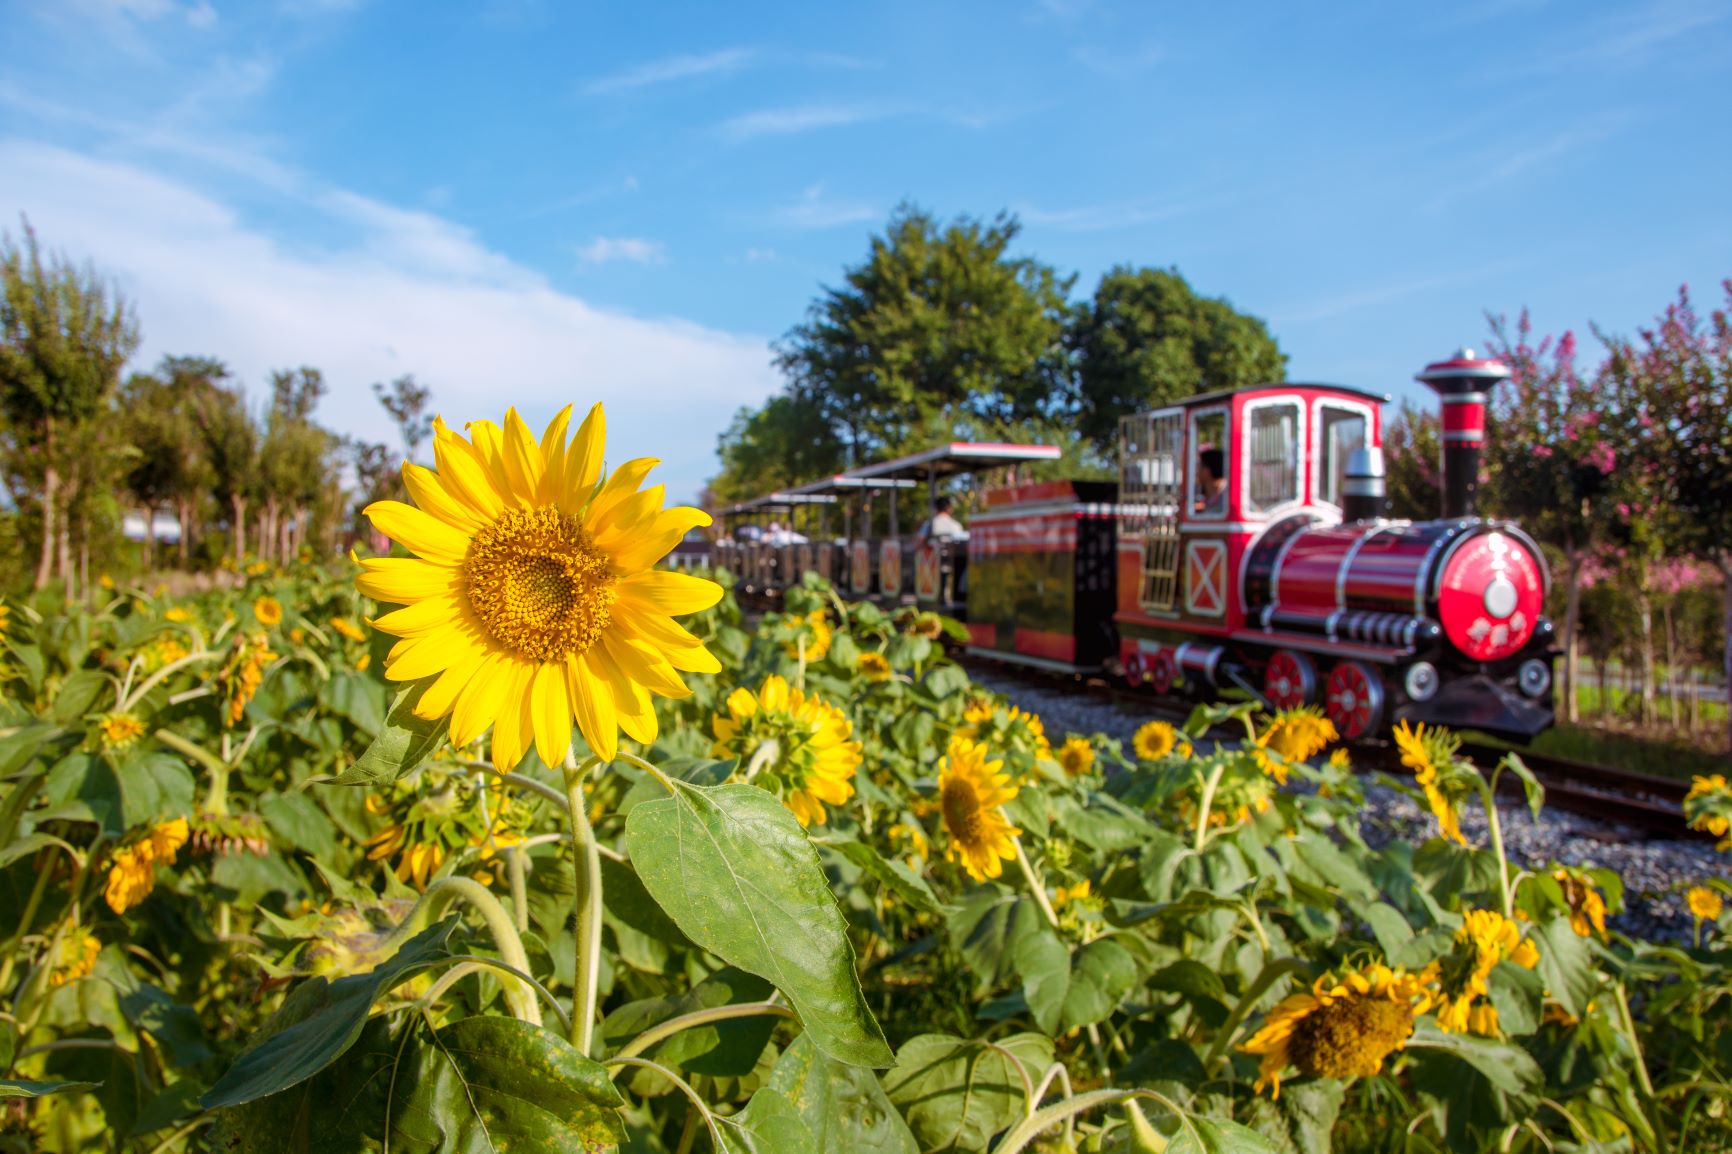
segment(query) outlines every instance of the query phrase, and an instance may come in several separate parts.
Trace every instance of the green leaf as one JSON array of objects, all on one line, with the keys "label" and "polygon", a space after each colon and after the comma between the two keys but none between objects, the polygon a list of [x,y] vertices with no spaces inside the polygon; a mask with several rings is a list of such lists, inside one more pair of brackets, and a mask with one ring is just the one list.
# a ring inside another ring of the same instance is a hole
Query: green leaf
[{"label": "green leaf", "polygon": [[1104,1020],[1116,1008],[1121,998],[1137,983],[1136,961],[1123,946],[1107,937],[1082,946],[1073,957],[1049,927],[1023,938],[1016,949],[1017,968],[1024,978],[1023,993],[1038,1026],[1051,1035]]},{"label": "green leaf", "polygon": [[0,1079],[0,1098],[34,1098],[53,1094],[97,1089],[98,1083],[79,1081],[40,1081],[5,1079]]},{"label": "green leaf", "polygon": [[1378,898],[1377,889],[1359,866],[1328,838],[1319,833],[1309,833],[1298,838],[1294,844],[1298,856],[1323,882],[1348,897],[1368,901]]},{"label": "green leaf", "polygon": [[414,936],[391,958],[365,974],[347,976],[332,982],[316,976],[295,989],[265,1028],[266,1036],[255,1046],[241,1054],[201,1101],[207,1110],[233,1106],[265,1097],[301,1083],[338,1059],[359,1037],[375,1001],[404,979],[449,955],[447,940],[459,921],[454,915]]},{"label": "green leaf", "polygon": [[831,1148],[818,1146],[800,1111],[783,1095],[770,1087],[762,1087],[754,1093],[746,1108],[731,1117],[717,1119],[723,1148],[718,1154],[827,1154]]},{"label": "green leaf", "polygon": [[1015,959],[1017,946],[1026,935],[1042,933],[1046,928],[1043,914],[1032,900],[1000,887],[988,885],[970,891],[952,910],[947,920],[947,926],[952,940],[975,976],[977,996],[983,996],[1018,971]]},{"label": "green leaf", "polygon": [[923,680],[924,685],[933,697],[940,700],[967,689],[969,685],[968,674],[960,667],[953,664],[943,664],[935,667],[926,674]]},{"label": "green leaf", "polygon": [[1051,1039],[1026,1033],[1002,1039],[990,1047],[985,1042],[935,1034],[918,1036],[905,1044],[897,1054],[895,1067],[884,1076],[888,1098],[899,1107],[923,1152],[953,1151],[959,1154],[988,1150],[991,1137],[1023,1116],[1027,1090],[1007,1052],[1017,1060],[1035,1084],[1054,1061]]},{"label": "green leaf", "polygon": [[[657,1045],[655,1057],[661,1064],[711,1076],[742,1077],[753,1072],[779,1018],[766,1014],[711,1023],[683,1030]],[[608,1015],[601,1028],[603,1039],[616,1048],[651,1027],[675,1017],[721,1006],[761,1002],[770,996],[773,987],[763,979],[731,966],[711,976],[680,996],[639,1000],[626,1004]]]},{"label": "green leaf", "polygon": [[1356,911],[1370,927],[1386,956],[1391,956],[1414,937],[1413,929],[1403,914],[1394,907],[1384,902],[1374,901],[1361,907]]},{"label": "green leaf", "polygon": [[889,1099],[874,1073],[832,1060],[824,1054],[803,1034],[784,1052],[769,1076],[767,1086],[783,1094],[798,1110],[820,1151],[847,1151],[851,1154],[919,1154],[915,1139]]},{"label": "green leaf", "polygon": [[108,836],[118,837],[128,830],[189,814],[195,789],[194,777],[180,759],[157,751],[135,755],[115,765],[96,755],[77,750],[59,761],[49,772],[43,789],[48,809],[33,816],[40,822],[49,818],[96,822]]},{"label": "green leaf", "polygon": [[849,838],[831,838],[813,839],[815,844],[844,858],[913,909],[923,913],[940,913],[939,903],[926,881],[900,861],[885,858],[871,845]]},{"label": "green leaf", "polygon": [[140,983],[138,987],[120,996],[119,1002],[121,1009],[135,1029],[146,1032],[159,1044],[172,1067],[181,1068],[194,1066],[212,1056],[212,1052],[205,1040],[199,1015],[191,1006],[175,1002],[166,992],[149,983]]},{"label": "green leaf", "polygon": [[377,736],[355,764],[329,780],[334,784],[379,786],[391,784],[414,771],[445,739],[449,718],[429,721],[416,716],[413,710],[433,678],[410,683],[398,693]]},{"label": "green leaf", "polygon": [[1574,932],[1567,917],[1553,917],[1539,926],[1534,935],[1539,955],[1536,971],[1551,997],[1574,1017],[1582,1017],[1595,991],[1596,975],[1587,941]]},{"label": "green leaf", "polygon": [[0,738],[0,777],[8,777],[31,761],[43,747],[52,741],[69,733],[64,727],[38,721],[32,721],[20,727],[16,732]]},{"label": "green leaf", "polygon": [[1505,754],[1499,768],[1515,775],[1521,783],[1529,809],[1534,820],[1538,822],[1544,805],[1545,791],[1543,785],[1538,781],[1522,759],[1514,751]]},{"label": "green leaf", "polygon": [[378,736],[385,723],[386,707],[384,685],[374,678],[344,670],[337,670],[319,687],[318,698],[320,704],[351,722],[363,733],[371,737]]},{"label": "green leaf", "polygon": [[1299,1080],[1283,1086],[1279,1100],[1273,1101],[1261,1095],[1254,1095],[1245,1105],[1243,1121],[1254,1128],[1284,1154],[1331,1154],[1333,1130],[1345,1096],[1346,1085],[1337,1079],[1317,1078]]},{"label": "green leaf", "polygon": [[5,868],[21,858],[32,855],[49,846],[58,846],[69,852],[74,859],[82,856],[71,844],[57,837],[42,833],[33,833],[26,836],[17,838],[0,850],[0,869]]},{"label": "green leaf", "polygon": [[270,794],[259,799],[258,808],[271,832],[283,842],[316,858],[332,859],[338,851],[338,832],[334,823],[305,792],[295,792],[284,794]]},{"label": "green leaf", "polygon": [[734,965],[769,980],[786,995],[816,1044],[833,1058],[862,1066],[887,1066],[893,1057],[860,987],[845,922],[825,878],[815,850],[791,812],[766,791],[744,784],[706,788],[675,782],[675,795],[637,805],[627,817],[628,852],[646,889],[695,943]]},{"label": "green leaf", "polygon": [[627,926],[659,941],[683,947],[692,943],[649,894],[631,864],[604,857],[601,862],[604,901],[607,911]]},{"label": "green leaf", "polygon": [[93,708],[105,689],[112,693],[112,687],[108,675],[99,670],[89,669],[79,669],[69,674],[61,683],[49,715],[55,721],[65,724],[76,724]]},{"label": "green leaf", "polygon": [[1502,1041],[1470,1035],[1443,1032],[1428,1020],[1421,1019],[1407,1045],[1408,1050],[1431,1050],[1443,1052],[1459,1059],[1486,1077],[1495,1088],[1507,1095],[1524,1095],[1543,1086],[1543,1073],[1533,1059],[1525,1050]]},{"label": "green leaf", "polygon": [[1220,1002],[1226,1002],[1227,993],[1223,980],[1216,970],[1194,959],[1181,958],[1164,967],[1152,976],[1147,983],[1150,989],[1177,992],[1189,997],[1204,997]]},{"label": "green leaf", "polygon": [[1189,1127],[1179,1126],[1165,1154],[1280,1154],[1279,1150],[1258,1132],[1235,1122],[1214,1118],[1208,1118],[1192,1115]]}]

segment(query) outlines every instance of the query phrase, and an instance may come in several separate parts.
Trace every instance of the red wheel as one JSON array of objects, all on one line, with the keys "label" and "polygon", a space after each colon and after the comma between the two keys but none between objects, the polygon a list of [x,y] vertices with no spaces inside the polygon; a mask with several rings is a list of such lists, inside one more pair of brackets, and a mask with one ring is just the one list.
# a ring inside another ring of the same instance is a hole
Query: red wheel
[{"label": "red wheel", "polygon": [[1325,692],[1325,711],[1343,739],[1356,739],[1374,731],[1381,725],[1384,701],[1384,691],[1381,674],[1374,668],[1360,661],[1341,661],[1331,670]]},{"label": "red wheel", "polygon": [[1280,710],[1297,708],[1310,703],[1316,699],[1317,680],[1314,663],[1306,655],[1288,650],[1279,650],[1271,657],[1266,668],[1263,688],[1265,697],[1273,708]]},{"label": "red wheel", "polygon": [[1153,657],[1147,675],[1148,683],[1157,695],[1166,695],[1171,691],[1175,677],[1175,669],[1172,654],[1164,649]]},{"label": "red wheel", "polygon": [[1147,675],[1146,661],[1140,650],[1132,653],[1125,662],[1124,669],[1125,679],[1132,688],[1140,688],[1145,682]]}]

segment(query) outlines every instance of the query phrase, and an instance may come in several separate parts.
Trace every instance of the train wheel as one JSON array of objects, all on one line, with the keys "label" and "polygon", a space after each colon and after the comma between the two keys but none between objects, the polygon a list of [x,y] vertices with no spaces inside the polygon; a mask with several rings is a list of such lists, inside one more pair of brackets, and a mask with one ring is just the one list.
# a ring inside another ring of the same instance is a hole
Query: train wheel
[{"label": "train wheel", "polygon": [[1275,709],[1281,710],[1297,708],[1316,700],[1317,678],[1314,664],[1306,655],[1287,650],[1279,650],[1271,657],[1266,668],[1264,683],[1264,696]]},{"label": "train wheel", "polygon": [[1362,662],[1349,660],[1338,663],[1330,672],[1325,691],[1325,711],[1343,739],[1357,739],[1377,730],[1381,725],[1385,695],[1381,676],[1376,669]]},{"label": "train wheel", "polygon": [[1132,688],[1141,688],[1145,682],[1147,674],[1146,664],[1141,651],[1134,651],[1124,663],[1124,675],[1127,682]]},{"label": "train wheel", "polygon": [[1175,668],[1172,654],[1164,649],[1153,656],[1148,669],[1148,683],[1157,695],[1167,695],[1172,689],[1175,678]]}]

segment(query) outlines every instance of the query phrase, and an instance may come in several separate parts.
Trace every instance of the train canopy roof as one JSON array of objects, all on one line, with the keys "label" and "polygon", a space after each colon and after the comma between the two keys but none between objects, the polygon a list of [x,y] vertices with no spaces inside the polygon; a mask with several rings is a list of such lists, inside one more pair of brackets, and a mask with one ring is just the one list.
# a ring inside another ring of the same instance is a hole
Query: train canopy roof
[{"label": "train canopy roof", "polygon": [[1192,406],[1235,396],[1263,392],[1278,392],[1299,389],[1324,390],[1351,395],[1380,404],[1388,404],[1392,399],[1390,395],[1353,386],[1318,382],[1279,382],[1245,386],[1209,392],[1179,399],[1171,404],[1179,406]]},{"label": "train canopy roof", "polygon": [[845,472],[810,482],[786,491],[791,495],[823,495],[913,488],[917,483],[911,479],[851,476]]},{"label": "train canopy roof", "polygon": [[864,479],[890,478],[920,480],[943,477],[1030,462],[1058,460],[1062,451],[1056,446],[1030,444],[953,442],[893,460],[848,470],[845,476]]},{"label": "train canopy roof", "polygon": [[812,505],[828,505],[837,503],[835,495],[792,491],[778,491],[759,496],[727,507],[721,511],[722,517],[754,513],[790,512],[793,508]]}]

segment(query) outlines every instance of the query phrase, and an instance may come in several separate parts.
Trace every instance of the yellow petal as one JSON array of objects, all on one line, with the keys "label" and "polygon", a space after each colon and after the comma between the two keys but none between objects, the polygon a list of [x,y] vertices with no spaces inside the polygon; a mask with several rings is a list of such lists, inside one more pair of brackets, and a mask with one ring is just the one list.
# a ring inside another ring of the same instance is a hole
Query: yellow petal
[{"label": "yellow petal", "polygon": [[593,525],[604,520],[620,503],[631,498],[635,494],[650,470],[660,463],[657,458],[641,458],[628,461],[613,471],[584,512],[586,525]]},{"label": "yellow petal", "polygon": [[496,717],[491,740],[492,762],[500,773],[512,772],[521,761],[530,741],[531,723],[528,693],[534,677],[535,665],[515,659],[509,668],[507,687]]},{"label": "yellow petal", "polygon": [[592,408],[580,426],[566,454],[562,482],[562,488],[558,496],[560,507],[567,512],[574,513],[580,510],[592,495],[600,474],[604,459],[605,421],[602,404],[597,403]]},{"label": "yellow petal", "polygon": [[626,535],[642,532],[661,509],[665,499],[665,485],[657,485],[629,495],[604,509],[593,507],[585,515],[586,526],[594,536],[598,545],[610,552],[623,541]]},{"label": "yellow petal", "polygon": [[631,638],[647,641],[658,649],[664,650],[700,648],[703,644],[697,637],[666,616],[635,602],[624,600],[616,602],[611,615],[612,625]]},{"label": "yellow petal", "polygon": [[561,765],[570,748],[572,725],[570,701],[563,664],[548,663],[540,666],[534,677],[532,711],[536,748],[543,762],[551,767]]},{"label": "yellow petal", "polygon": [[542,436],[539,446],[542,462],[542,484],[538,503],[545,504],[555,503],[563,490],[564,468],[568,425],[573,406],[568,404],[557,413],[549,423]]},{"label": "yellow petal", "polygon": [[448,492],[471,509],[476,517],[484,522],[493,520],[504,510],[505,504],[481,455],[471,444],[456,434],[448,432],[445,436],[434,436],[435,459],[439,474]]},{"label": "yellow petal", "polygon": [[440,481],[438,474],[423,466],[405,460],[401,468],[401,473],[406,489],[416,505],[460,531],[471,535],[486,524],[468,505],[450,493]]},{"label": "yellow petal", "polygon": [[593,674],[581,655],[573,654],[567,658],[567,686],[574,718],[592,752],[604,761],[611,761],[616,757],[618,730],[612,694],[608,686]]},{"label": "yellow petal", "polygon": [[722,587],[715,582],[683,573],[665,570],[651,570],[622,579],[617,586],[620,601],[630,603],[649,612],[672,616],[697,612],[715,605],[722,597]]},{"label": "yellow petal", "polygon": [[496,720],[509,686],[511,669],[519,660],[513,655],[497,651],[491,653],[459,695],[453,709],[450,734],[453,744],[460,748],[474,741]]},{"label": "yellow petal", "polygon": [[[634,574],[651,567],[667,556],[692,528],[710,523],[710,518],[699,510],[682,508],[665,512],[657,518],[655,528],[640,529],[634,534],[618,533],[621,539],[607,543],[597,538],[597,546],[611,555],[615,571],[623,575]],[[663,522],[668,512],[681,512],[697,514],[701,521],[683,517]]]},{"label": "yellow petal", "polygon": [[373,621],[373,626],[381,631],[400,637],[421,636],[461,620],[468,609],[467,599],[448,594],[444,596],[425,599],[385,615]]},{"label": "yellow petal", "polygon": [[385,677],[393,682],[417,680],[441,672],[483,648],[473,633],[456,626],[408,639],[394,648],[387,660]]},{"label": "yellow petal", "polygon": [[446,716],[451,710],[460,692],[473,677],[487,656],[487,651],[478,647],[454,662],[426,689],[414,708],[415,715],[427,720],[433,720]]},{"label": "yellow petal", "polygon": [[531,505],[538,503],[542,474],[539,447],[526,423],[513,407],[507,410],[505,421],[505,433],[502,453],[503,463],[514,492],[522,504]]},{"label": "yellow petal", "polygon": [[691,691],[661,655],[646,643],[632,641],[612,631],[603,632],[601,641],[608,654],[630,679],[663,696],[679,699],[689,696]]},{"label": "yellow petal", "polygon": [[715,674],[721,672],[722,666],[717,658],[700,645],[692,648],[670,648],[661,650],[671,666],[677,671],[699,674]]},{"label": "yellow petal", "polygon": [[408,605],[427,598],[447,595],[459,587],[459,571],[453,567],[413,558],[369,558],[361,561],[364,570],[356,579],[356,587],[362,594],[384,602]]},{"label": "yellow petal", "polygon": [[633,740],[646,744],[654,741],[657,734],[657,723],[652,702],[646,690],[632,681],[611,660],[603,649],[593,648],[583,655],[592,672],[606,681],[613,697],[617,724]]},{"label": "yellow petal", "polygon": [[498,492],[507,505],[515,505],[519,503],[503,464],[503,431],[497,424],[486,420],[468,422],[466,429],[472,440],[475,448]]},{"label": "yellow petal", "polygon": [[777,712],[787,709],[789,697],[789,686],[786,680],[778,675],[773,675],[765,679],[760,689],[759,695],[763,708],[768,712]]},{"label": "yellow petal", "polygon": [[469,542],[469,537],[420,509],[397,501],[378,501],[362,510],[379,531],[426,559],[455,565],[465,558]]}]

